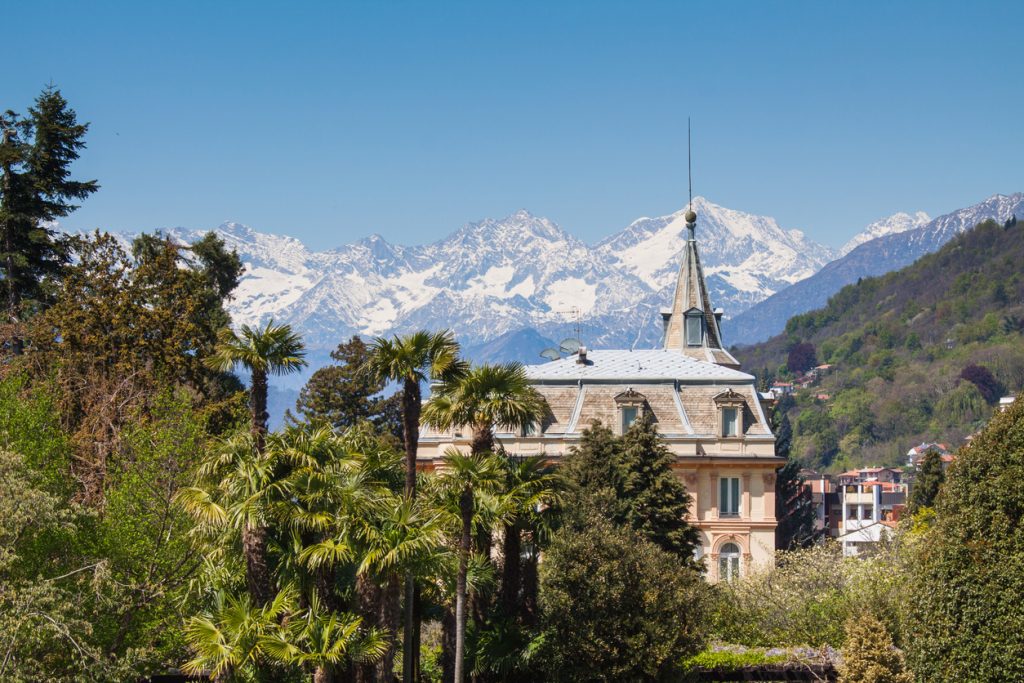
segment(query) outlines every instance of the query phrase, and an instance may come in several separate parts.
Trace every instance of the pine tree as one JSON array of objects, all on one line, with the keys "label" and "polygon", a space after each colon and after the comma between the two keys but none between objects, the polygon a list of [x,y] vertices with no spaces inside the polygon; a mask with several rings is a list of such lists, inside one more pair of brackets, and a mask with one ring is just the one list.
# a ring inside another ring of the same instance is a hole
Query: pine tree
[{"label": "pine tree", "polygon": [[909,509],[912,514],[916,514],[922,507],[933,507],[940,488],[946,479],[941,456],[936,450],[932,449],[926,453],[914,483],[909,502]]},{"label": "pine tree", "polygon": [[698,532],[686,519],[692,499],[681,480],[672,470],[673,456],[661,440],[653,423],[648,417],[635,422],[620,440],[621,456],[619,463],[621,482],[620,497],[628,501],[624,522],[663,549],[675,555],[688,564],[694,563],[694,553],[700,542]]},{"label": "pine tree", "polygon": [[[788,415],[783,414],[781,421],[774,429],[776,437],[776,455],[786,458],[786,464],[777,472],[776,485],[776,515],[778,522],[776,533],[776,549],[789,549],[808,546],[817,536],[815,525],[816,515],[811,495],[800,475],[800,464],[790,457],[792,438],[792,430]],[[772,417],[777,420],[778,410]]]},{"label": "pine tree", "polygon": [[380,395],[386,384],[361,370],[371,356],[368,347],[358,336],[353,336],[349,341],[341,343],[331,354],[334,364],[318,369],[301,390],[296,406],[300,414],[311,420],[323,420],[340,430],[349,428],[362,421],[369,421],[383,431],[400,437],[402,428],[400,414],[401,392],[385,397]]},{"label": "pine tree", "polygon": [[[96,181],[70,180],[70,166],[79,156],[89,124],[78,124],[76,114],[56,88],[50,86],[39,95],[25,119],[10,111],[0,117],[0,270],[4,284],[7,318],[11,323],[22,320],[24,302],[44,302],[48,287],[67,261],[66,250],[49,223],[68,215],[78,207],[72,201],[84,199],[98,189]],[[20,341],[15,339],[15,347],[20,350]]]}]

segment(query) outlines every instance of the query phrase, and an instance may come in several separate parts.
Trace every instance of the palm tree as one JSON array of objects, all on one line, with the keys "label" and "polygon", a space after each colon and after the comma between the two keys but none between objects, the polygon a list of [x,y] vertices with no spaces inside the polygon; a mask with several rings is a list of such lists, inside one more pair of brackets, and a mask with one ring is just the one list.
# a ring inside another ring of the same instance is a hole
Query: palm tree
[{"label": "palm tree", "polygon": [[[267,559],[268,520],[272,489],[275,483],[273,458],[255,448],[253,434],[240,434],[224,441],[207,456],[198,468],[198,486],[180,488],[174,499],[196,523],[196,532],[211,537],[224,536],[240,530],[246,569],[246,584],[251,601],[260,609],[268,604],[274,595],[272,578]],[[220,546],[230,546],[232,542],[227,541]]]},{"label": "palm tree", "polygon": [[287,324],[275,325],[271,320],[262,328],[253,328],[244,324],[238,333],[229,328],[222,329],[218,335],[218,342],[212,355],[206,359],[207,367],[220,372],[228,372],[239,364],[251,373],[250,405],[251,413],[251,427],[257,451],[262,452],[265,444],[269,416],[267,412],[268,376],[289,374],[306,366],[304,346],[301,339]]},{"label": "palm tree", "polygon": [[[519,594],[523,591],[522,560],[522,543],[524,534],[528,534],[533,547],[529,548],[529,562],[537,562],[537,543],[548,529],[548,514],[559,502],[564,480],[546,460],[544,455],[521,457],[502,454],[499,459],[505,477],[499,498],[499,516],[503,521],[502,555],[503,561],[499,600],[504,616],[515,619],[524,606]],[[531,571],[530,577],[535,579],[535,573]]]},{"label": "palm tree", "polygon": [[416,458],[418,443],[421,406],[421,383],[431,380],[452,380],[464,374],[465,365],[459,358],[460,348],[450,331],[435,333],[419,331],[403,337],[376,338],[370,346],[370,356],[365,369],[375,381],[382,382],[402,382],[402,408],[403,437],[406,461],[406,496],[415,497],[416,479]]},{"label": "palm tree", "polygon": [[473,368],[463,375],[444,381],[423,409],[423,420],[441,431],[461,426],[469,426],[472,431],[471,453],[478,454],[494,451],[494,426],[520,430],[541,421],[547,407],[542,396],[531,386],[523,365],[515,362],[495,365],[485,364]]},{"label": "palm tree", "polygon": [[190,619],[185,623],[184,636],[186,641],[197,655],[182,668],[189,674],[209,674],[215,681],[229,681],[241,675],[250,680],[257,671],[262,654],[262,640],[294,606],[296,595],[294,589],[286,589],[278,594],[264,606],[254,606],[248,595],[237,597],[221,592],[215,594],[212,609]]},{"label": "palm tree", "polygon": [[[416,465],[421,407],[421,383],[430,380],[452,379],[464,374],[466,366],[459,358],[460,347],[450,331],[435,333],[419,331],[402,337],[396,335],[391,339],[377,337],[370,346],[370,357],[363,369],[374,381],[381,382],[400,382],[402,386],[402,404],[401,408],[406,466],[405,496],[415,498],[417,472]],[[418,662],[419,625],[416,615],[416,587],[411,575],[406,577],[405,594],[403,680],[408,683],[418,677],[415,669]]]},{"label": "palm tree", "polygon": [[456,587],[455,631],[455,683],[463,683],[464,673],[467,585],[467,576],[472,544],[472,532],[477,496],[487,494],[499,486],[502,479],[501,466],[496,456],[489,452],[463,454],[454,449],[447,451],[443,459],[443,470],[440,476],[442,481],[457,498],[461,529],[459,544],[459,560]]},{"label": "palm tree", "polygon": [[374,662],[380,660],[388,646],[386,639],[377,631],[372,629],[368,631],[362,628],[362,618],[346,613],[340,614],[325,609],[318,595],[314,593],[306,610],[291,615],[269,634],[260,637],[259,646],[268,657],[285,664],[297,665],[306,670],[313,668],[313,683],[333,683],[337,670],[350,663]]}]

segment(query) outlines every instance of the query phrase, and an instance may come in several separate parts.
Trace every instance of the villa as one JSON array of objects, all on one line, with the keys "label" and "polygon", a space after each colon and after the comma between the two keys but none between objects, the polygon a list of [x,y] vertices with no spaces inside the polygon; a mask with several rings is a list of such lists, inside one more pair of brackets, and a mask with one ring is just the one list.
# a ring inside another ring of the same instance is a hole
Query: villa
[{"label": "villa", "polygon": [[[587,427],[597,420],[621,434],[636,420],[646,415],[656,424],[665,444],[676,457],[674,466],[693,499],[688,519],[699,529],[702,541],[701,556],[706,556],[709,581],[734,579],[748,565],[772,562],[775,549],[775,471],[784,461],[775,455],[775,439],[763,409],[753,376],[740,371],[740,364],[724,347],[721,329],[722,309],[713,309],[703,274],[695,240],[696,213],[686,212],[687,238],[671,307],[662,312],[663,348],[650,350],[588,350],[585,346],[569,356],[526,368],[534,387],[545,397],[549,410],[543,422],[516,434],[499,432],[496,437],[508,452],[526,455],[543,454],[556,463],[569,453]],[[450,447],[468,449],[470,436],[468,428],[439,433],[425,427],[420,440],[419,456],[428,467]]]}]

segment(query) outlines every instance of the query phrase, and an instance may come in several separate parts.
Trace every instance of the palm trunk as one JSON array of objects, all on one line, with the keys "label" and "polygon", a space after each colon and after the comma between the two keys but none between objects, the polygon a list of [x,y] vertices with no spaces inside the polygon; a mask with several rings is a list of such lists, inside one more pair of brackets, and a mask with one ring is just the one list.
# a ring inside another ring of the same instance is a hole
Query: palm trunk
[{"label": "palm trunk", "polygon": [[421,395],[419,383],[414,380],[405,380],[402,401],[402,408],[403,430],[406,467],[405,495],[411,499],[416,497],[416,465],[419,431],[419,422],[421,410]]},{"label": "palm trunk", "polygon": [[505,524],[502,552],[503,556],[502,579],[499,594],[500,607],[506,617],[513,618],[518,614],[518,602],[521,584],[521,534],[518,524]]},{"label": "palm trunk", "polygon": [[[402,404],[403,431],[406,467],[405,496],[414,500],[416,493],[418,436],[421,407],[421,393],[418,381],[406,379],[403,389]],[[419,625],[414,615],[415,592],[416,588],[414,578],[411,572],[405,576],[405,594],[403,644],[403,683],[412,683],[418,676],[415,651],[419,638]]]},{"label": "palm trunk", "polygon": [[521,577],[522,597],[521,613],[524,625],[531,626],[536,625],[538,621],[538,592],[539,588],[538,569],[539,555],[535,544],[531,549],[523,566],[523,572]]},{"label": "palm trunk", "polygon": [[477,455],[494,451],[494,434],[491,425],[487,423],[488,424],[474,425],[471,446],[471,453]]},{"label": "palm trunk", "polygon": [[398,629],[400,620],[400,606],[402,579],[399,574],[388,575],[384,589],[381,616],[381,625],[390,641],[389,646],[383,657],[377,664],[377,680],[383,683],[390,683],[394,677],[394,662]]},{"label": "palm trunk", "polygon": [[459,553],[459,564],[456,589],[456,609],[455,662],[454,683],[464,683],[464,661],[466,618],[466,602],[468,563],[472,539],[471,534],[474,501],[472,489],[467,486],[461,494],[459,503],[462,522],[462,530]]},{"label": "palm trunk", "polygon": [[313,683],[333,683],[334,679],[334,676],[330,669],[325,665],[316,668],[313,675]]},{"label": "palm trunk", "polygon": [[268,379],[265,371],[253,369],[251,380],[251,414],[252,419],[251,430],[257,453],[262,454],[265,449],[266,438],[269,416],[267,411],[268,389]]},{"label": "palm trunk", "polygon": [[254,604],[259,607],[263,607],[273,599],[271,575],[267,563],[267,530],[262,527],[246,524],[243,528],[242,534],[243,550],[246,561],[246,577],[247,589]]},{"label": "palm trunk", "polygon": [[403,658],[402,677],[403,683],[412,683],[415,679],[415,618],[415,606],[416,587],[412,573],[408,572],[405,576],[404,587],[404,603],[403,642]]},{"label": "palm trunk", "polygon": [[[362,618],[364,627],[371,628],[380,626],[380,620],[382,592],[372,578],[367,574],[363,573],[358,575],[356,579],[356,591],[358,603],[358,613]],[[354,679],[357,683],[373,683],[375,678],[375,666],[371,663],[363,663],[354,665],[355,672]]]},{"label": "palm trunk", "polygon": [[442,683],[453,683],[455,675],[455,645],[456,621],[454,612],[446,605],[442,617],[442,634],[441,653]]}]

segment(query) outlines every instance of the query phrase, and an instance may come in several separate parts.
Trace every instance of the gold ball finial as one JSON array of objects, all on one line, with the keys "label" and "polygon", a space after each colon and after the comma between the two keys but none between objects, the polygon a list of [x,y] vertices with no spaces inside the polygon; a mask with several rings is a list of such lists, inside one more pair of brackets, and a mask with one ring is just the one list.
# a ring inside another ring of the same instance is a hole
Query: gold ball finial
[{"label": "gold ball finial", "polygon": [[688,209],[684,216],[686,223],[695,223],[697,217],[695,212],[691,209]]}]

